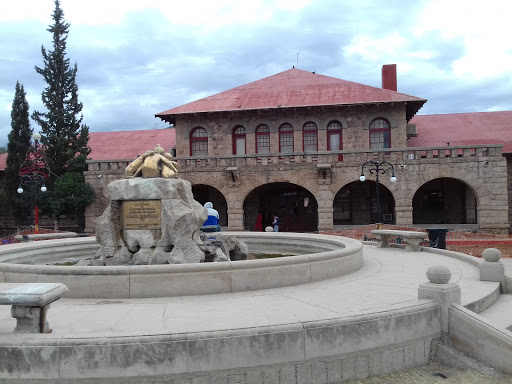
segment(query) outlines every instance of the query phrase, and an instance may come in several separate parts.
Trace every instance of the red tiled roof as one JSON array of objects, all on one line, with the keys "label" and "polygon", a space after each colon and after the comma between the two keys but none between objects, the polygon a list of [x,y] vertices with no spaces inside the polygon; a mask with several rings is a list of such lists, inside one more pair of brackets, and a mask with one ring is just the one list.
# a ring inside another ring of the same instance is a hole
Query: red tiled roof
[{"label": "red tiled roof", "polygon": [[311,106],[340,105],[349,105],[365,103],[400,102],[407,102],[408,118],[412,117],[427,100],[384,89],[369,86],[309,72],[294,68],[254,82],[165,111],[154,115],[166,121],[173,122],[173,115],[206,112],[232,111],[262,109]]},{"label": "red tiled roof", "polygon": [[417,115],[409,122],[417,125],[417,137],[411,137],[408,141],[408,147],[414,147],[445,146],[448,141],[451,146],[460,145],[497,144],[504,143],[503,153],[512,153],[512,111],[496,112],[459,113],[453,114],[425,115]]},{"label": "red tiled roof", "polygon": [[148,150],[152,150],[157,144],[161,144],[165,151],[168,151],[175,146],[176,133],[174,128],[165,128],[167,129],[149,130],[119,131],[99,132],[90,132],[90,137],[89,144],[91,151],[89,158],[93,160],[97,160],[132,159]]},{"label": "red tiled roof", "polygon": [[[164,149],[168,151],[175,146],[176,133],[174,128],[165,128],[167,129],[149,130],[121,131],[97,132],[89,132],[90,137],[89,144],[92,153],[87,158],[94,160],[130,160],[135,158],[146,151],[154,148],[157,144],[161,144]],[[6,164],[7,154],[0,154],[0,171],[5,170]]]}]

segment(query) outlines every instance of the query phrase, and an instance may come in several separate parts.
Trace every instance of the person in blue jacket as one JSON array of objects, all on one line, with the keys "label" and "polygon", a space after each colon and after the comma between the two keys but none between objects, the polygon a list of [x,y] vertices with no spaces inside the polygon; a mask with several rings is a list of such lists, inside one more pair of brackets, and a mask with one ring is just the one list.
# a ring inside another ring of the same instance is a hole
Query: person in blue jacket
[{"label": "person in blue jacket", "polygon": [[201,231],[206,232],[216,232],[220,231],[220,227],[219,220],[220,220],[218,211],[214,209],[213,210],[213,205],[210,201],[204,204],[204,206],[208,212],[208,218],[204,223],[201,229]]}]

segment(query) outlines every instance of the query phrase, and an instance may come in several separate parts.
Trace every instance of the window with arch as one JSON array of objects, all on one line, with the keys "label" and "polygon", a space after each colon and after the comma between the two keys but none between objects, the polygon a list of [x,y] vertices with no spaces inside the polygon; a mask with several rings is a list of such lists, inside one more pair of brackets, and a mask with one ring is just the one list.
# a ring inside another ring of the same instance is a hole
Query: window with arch
[{"label": "window with arch", "polygon": [[390,125],[388,121],[382,118],[376,118],[370,123],[369,128],[369,133],[370,149],[381,149],[390,148],[391,138],[390,140],[391,132]]},{"label": "window with arch", "polygon": [[233,150],[233,154],[236,155],[245,155],[246,153],[246,131],[244,127],[243,126],[239,126],[234,128],[232,134]]},{"label": "window with arch", "polygon": [[264,124],[262,124],[257,127],[256,132],[256,153],[259,154],[266,154],[270,153],[270,130],[268,126]]},{"label": "window with arch", "polygon": [[190,137],[190,156],[203,156],[208,155],[208,134],[206,130],[202,127],[197,127],[192,130]]},{"label": "window with arch", "polygon": [[293,129],[292,125],[288,123],[285,123],[280,126],[279,131],[279,149],[280,153],[293,153],[294,149],[294,142]]},{"label": "window with arch", "polygon": [[[336,121],[331,121],[327,127],[327,151],[334,151],[343,150],[342,131],[342,126],[340,122]],[[343,155],[339,153],[338,160],[341,161],[343,160]]]},{"label": "window with arch", "polygon": [[304,152],[318,152],[318,130],[317,125],[313,122],[306,122],[303,127],[303,148]]}]

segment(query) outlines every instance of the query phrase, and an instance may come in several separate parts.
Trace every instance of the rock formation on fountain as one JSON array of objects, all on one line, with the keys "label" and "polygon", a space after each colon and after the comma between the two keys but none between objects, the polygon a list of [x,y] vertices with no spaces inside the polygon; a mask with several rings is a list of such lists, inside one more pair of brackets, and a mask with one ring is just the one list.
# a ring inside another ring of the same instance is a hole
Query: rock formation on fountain
[{"label": "rock formation on fountain", "polygon": [[177,163],[171,160],[172,156],[164,151],[158,144],[153,151],[148,151],[138,158],[127,167],[125,173],[126,179],[111,182],[107,187],[110,204],[99,219],[96,226],[97,242],[102,246],[93,260],[81,260],[77,265],[128,265],[197,263],[205,261],[205,255],[209,257],[206,261],[225,261],[231,258],[238,260],[247,258],[247,245],[231,236],[221,237],[214,240],[210,238],[204,245],[200,235],[200,228],[207,218],[207,210],[194,199],[190,182],[177,178]]},{"label": "rock formation on fountain", "polygon": [[204,261],[205,256],[199,245],[202,243],[199,236],[199,229],[207,217],[207,210],[193,198],[190,183],[181,179],[145,178],[135,178],[115,181],[108,185],[108,191],[111,203],[100,218],[96,226],[97,240],[101,247],[96,257],[101,265],[127,265],[177,263],[198,263]]},{"label": "rock formation on fountain", "polygon": [[248,245],[231,235],[213,236],[210,234],[201,233],[201,238],[204,242],[200,247],[205,254],[205,261],[209,262],[225,261],[232,260],[230,261],[247,260],[248,250]]}]

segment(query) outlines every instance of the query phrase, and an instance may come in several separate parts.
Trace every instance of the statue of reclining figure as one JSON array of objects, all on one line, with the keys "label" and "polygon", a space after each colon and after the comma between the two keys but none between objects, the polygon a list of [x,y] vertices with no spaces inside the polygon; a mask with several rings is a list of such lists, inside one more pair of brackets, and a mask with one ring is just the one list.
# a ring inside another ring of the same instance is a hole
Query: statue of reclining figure
[{"label": "statue of reclining figure", "polygon": [[166,178],[177,178],[177,162],[173,161],[171,153],[166,153],[161,145],[159,143],[152,151],[147,151],[129,164],[125,170],[125,178],[131,178],[141,176],[144,178],[155,178],[159,177]]}]

